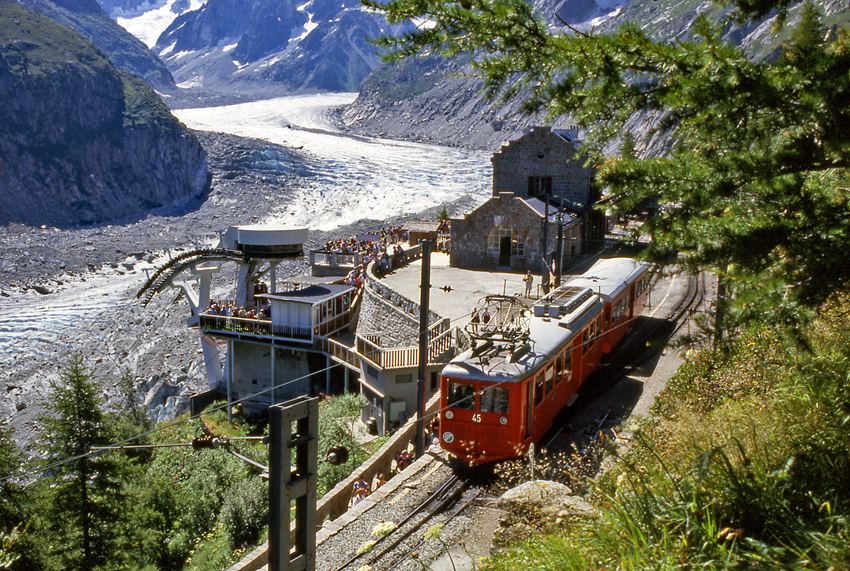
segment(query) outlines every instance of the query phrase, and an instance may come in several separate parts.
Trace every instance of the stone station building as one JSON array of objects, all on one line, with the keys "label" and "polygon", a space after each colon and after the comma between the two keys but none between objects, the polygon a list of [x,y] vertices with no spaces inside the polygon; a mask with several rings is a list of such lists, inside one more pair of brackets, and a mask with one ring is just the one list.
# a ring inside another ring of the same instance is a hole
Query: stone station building
[{"label": "stone station building", "polygon": [[514,271],[542,271],[545,251],[554,259],[559,223],[562,227],[564,239],[562,264],[581,253],[586,241],[598,233],[598,215],[591,209],[599,197],[593,183],[593,169],[585,165],[585,158],[574,158],[581,143],[578,128],[554,131],[548,127],[535,127],[520,138],[510,142],[493,155],[493,197],[471,213],[451,221],[452,266],[473,269],[489,269],[502,268]]}]

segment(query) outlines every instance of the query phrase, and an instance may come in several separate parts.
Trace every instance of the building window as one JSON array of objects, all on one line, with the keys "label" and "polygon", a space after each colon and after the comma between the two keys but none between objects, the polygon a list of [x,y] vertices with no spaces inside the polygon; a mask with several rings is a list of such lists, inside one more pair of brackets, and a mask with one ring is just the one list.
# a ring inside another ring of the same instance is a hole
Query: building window
[{"label": "building window", "polygon": [[545,194],[552,195],[552,176],[529,176],[528,181],[528,192],[529,196],[532,196]]},{"label": "building window", "polygon": [[508,225],[501,225],[491,231],[488,240],[487,254],[493,256],[498,256],[506,254],[506,241],[510,242],[510,256],[524,256],[524,246],[522,238],[518,236],[515,229]]},{"label": "building window", "polygon": [[405,374],[396,374],[395,379],[396,384],[412,383],[413,377],[411,373]]}]

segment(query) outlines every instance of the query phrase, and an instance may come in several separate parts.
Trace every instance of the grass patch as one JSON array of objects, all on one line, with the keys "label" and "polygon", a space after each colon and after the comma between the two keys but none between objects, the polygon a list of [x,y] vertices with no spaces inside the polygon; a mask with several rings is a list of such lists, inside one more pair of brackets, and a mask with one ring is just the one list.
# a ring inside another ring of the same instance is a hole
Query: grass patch
[{"label": "grass patch", "polygon": [[599,516],[565,519],[557,529],[503,551],[484,563],[486,569],[505,570],[523,567],[538,569],[734,569],[758,567],[772,569],[850,569],[850,502],[845,491],[850,488],[850,335],[843,326],[842,312],[836,311],[820,319],[809,332],[810,350],[800,348],[773,329],[761,328],[745,333],[728,354],[705,351],[693,353],[656,401],[653,418],[633,430],[634,444],[610,472],[593,482],[587,497],[599,511]]}]

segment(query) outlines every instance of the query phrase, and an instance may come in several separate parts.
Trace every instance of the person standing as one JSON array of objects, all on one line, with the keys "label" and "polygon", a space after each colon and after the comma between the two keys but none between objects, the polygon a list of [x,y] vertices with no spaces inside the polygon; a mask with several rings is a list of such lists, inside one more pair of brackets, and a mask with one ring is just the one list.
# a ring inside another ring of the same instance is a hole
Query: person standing
[{"label": "person standing", "polygon": [[525,296],[530,297],[532,292],[533,282],[533,276],[529,270],[523,279],[525,283]]}]

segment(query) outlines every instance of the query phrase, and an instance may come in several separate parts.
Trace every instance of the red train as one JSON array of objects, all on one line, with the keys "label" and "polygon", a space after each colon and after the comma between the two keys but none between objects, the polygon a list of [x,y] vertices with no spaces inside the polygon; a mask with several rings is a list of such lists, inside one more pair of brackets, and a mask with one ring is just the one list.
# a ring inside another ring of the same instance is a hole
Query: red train
[{"label": "red train", "polygon": [[490,316],[489,321],[468,325],[473,347],[454,359],[443,369],[441,377],[440,436],[442,448],[467,465],[477,465],[520,456],[549,430],[555,417],[564,406],[572,404],[582,383],[596,367],[603,353],[608,353],[628,331],[643,308],[650,280],[649,265],[627,258],[601,259],[585,273],[574,277],[536,303],[530,312],[515,298],[508,296],[488,296],[483,302]]}]

